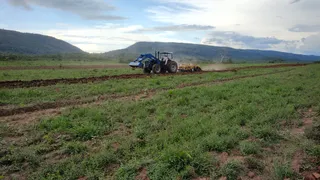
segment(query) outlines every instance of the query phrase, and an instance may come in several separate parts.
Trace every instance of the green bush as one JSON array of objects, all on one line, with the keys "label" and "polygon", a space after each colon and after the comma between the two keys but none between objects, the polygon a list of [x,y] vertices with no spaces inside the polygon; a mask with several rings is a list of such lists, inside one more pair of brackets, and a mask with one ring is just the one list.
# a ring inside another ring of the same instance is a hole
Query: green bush
[{"label": "green bush", "polygon": [[241,175],[242,171],[243,171],[243,167],[239,161],[231,161],[229,162],[223,166],[220,170],[221,176],[225,176],[228,178],[226,179],[230,179],[234,180],[237,179],[238,176]]},{"label": "green bush", "polygon": [[203,142],[202,141],[202,146],[203,146],[205,150],[210,151],[215,151],[222,152],[227,151],[231,149],[237,145],[238,141],[237,137],[229,135],[230,136],[219,136],[215,134],[212,134],[205,138]]},{"label": "green bush", "polygon": [[38,126],[40,130],[59,132],[63,132],[69,134],[75,138],[79,140],[87,140],[91,139],[96,136],[102,135],[105,131],[111,129],[110,120],[109,122],[105,113],[96,109],[77,108],[72,110],[69,114],[67,114],[57,117],[41,121],[41,122]]},{"label": "green bush", "polygon": [[259,144],[255,142],[246,141],[242,141],[241,143],[240,141],[240,145],[239,143],[241,153],[244,155],[256,154],[260,152],[260,148],[261,148]]},{"label": "green bush", "polygon": [[305,133],[306,137],[309,139],[310,139],[320,142],[320,123],[316,123],[311,126],[312,127],[306,128]]},{"label": "green bush", "polygon": [[28,163],[31,167],[35,167],[34,168],[39,166],[41,159],[36,154],[36,152],[30,149],[26,149],[21,151],[20,149],[11,149],[4,157],[0,158],[0,165],[6,166],[10,165],[14,165],[17,168],[22,168],[22,167],[24,163]]},{"label": "green bush", "polygon": [[170,150],[163,153],[161,158],[160,161],[166,164],[168,164],[168,168],[172,168],[179,172],[180,171],[184,170],[188,165],[191,165],[192,158],[190,154],[188,152],[179,150]]},{"label": "green bush", "polygon": [[245,157],[245,162],[248,169],[253,170],[259,170],[257,171],[262,172],[264,168],[264,166],[263,162],[258,159],[251,157],[247,157],[246,159]]},{"label": "green bush", "polygon": [[200,176],[209,176],[214,169],[214,165],[217,165],[218,161],[211,155],[207,153],[195,152],[194,152],[192,156],[193,158],[191,162],[191,165],[194,169],[196,174]]},{"label": "green bush", "polygon": [[87,149],[86,145],[82,143],[78,142],[70,142],[66,144],[65,145],[63,149],[63,153],[72,155],[82,153],[86,151]]},{"label": "green bush", "polygon": [[280,139],[280,137],[277,132],[273,127],[269,126],[265,126],[267,125],[264,126],[255,128],[254,131],[254,135],[259,138],[263,139],[265,141],[272,142],[276,141]]},{"label": "green bush", "polygon": [[291,168],[290,164],[288,163],[283,163],[275,162],[273,167],[275,179],[280,180],[282,180],[286,178],[291,178],[295,177],[295,173],[294,172]]},{"label": "green bush", "polygon": [[320,158],[320,145],[315,145],[311,147],[308,147],[307,149],[307,153],[310,155],[315,156],[319,158]]},{"label": "green bush", "polygon": [[115,156],[112,152],[104,151],[84,159],[82,155],[78,155],[56,164],[50,164],[41,168],[38,172],[31,175],[28,179],[77,179],[80,177],[85,176],[89,179],[104,179],[104,172],[105,168],[109,165],[113,163],[118,163]]}]

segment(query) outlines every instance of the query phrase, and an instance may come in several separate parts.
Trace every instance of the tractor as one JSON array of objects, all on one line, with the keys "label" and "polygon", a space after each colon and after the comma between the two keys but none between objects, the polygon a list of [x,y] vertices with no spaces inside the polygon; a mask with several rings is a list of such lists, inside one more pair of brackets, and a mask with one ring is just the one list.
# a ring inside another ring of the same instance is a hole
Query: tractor
[{"label": "tractor", "polygon": [[178,64],[174,61],[173,60],[173,53],[169,52],[161,52],[157,51],[159,52],[155,52],[155,55],[149,54],[142,54],[135,60],[134,61],[129,63],[129,66],[133,68],[142,68],[144,73],[148,74],[152,72],[155,74],[164,73],[168,72],[171,73],[176,73],[178,69]]}]

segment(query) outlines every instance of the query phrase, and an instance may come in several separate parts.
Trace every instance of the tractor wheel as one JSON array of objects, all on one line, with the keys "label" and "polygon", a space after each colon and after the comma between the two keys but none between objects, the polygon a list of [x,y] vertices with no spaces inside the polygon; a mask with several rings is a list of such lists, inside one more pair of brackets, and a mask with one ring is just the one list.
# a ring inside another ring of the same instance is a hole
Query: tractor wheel
[{"label": "tractor wheel", "polygon": [[160,64],[154,64],[152,67],[152,69],[153,73],[157,74],[161,73],[161,68]]},{"label": "tractor wheel", "polygon": [[150,72],[152,71],[147,68],[144,68],[143,71],[143,73],[148,74],[152,73]]},{"label": "tractor wheel", "polygon": [[168,61],[167,68],[169,73],[176,73],[178,68],[178,66],[176,62],[174,61],[170,61],[169,63]]},{"label": "tractor wheel", "polygon": [[161,73],[163,73],[163,74],[167,72],[166,68],[161,68]]},{"label": "tractor wheel", "polygon": [[195,70],[196,72],[200,72],[201,70],[201,68],[200,67],[196,67]]}]

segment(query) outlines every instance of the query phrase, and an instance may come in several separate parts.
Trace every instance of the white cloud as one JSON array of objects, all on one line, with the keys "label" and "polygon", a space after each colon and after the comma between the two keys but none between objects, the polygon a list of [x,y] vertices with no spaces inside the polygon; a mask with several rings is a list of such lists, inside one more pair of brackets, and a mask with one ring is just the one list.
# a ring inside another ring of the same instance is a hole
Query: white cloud
[{"label": "white cloud", "polygon": [[[288,48],[284,49],[274,49],[277,50],[286,51],[295,47],[302,48],[301,43],[308,43],[302,38],[311,37],[319,32],[320,2],[319,0],[261,0],[160,0],[159,6],[150,7],[147,11],[151,19],[161,22],[176,24],[190,24],[207,25],[216,27],[215,31],[220,32],[233,32],[243,37],[251,37],[255,39],[253,44],[246,44],[230,38],[238,38],[235,36],[226,37],[223,33],[215,35],[220,37],[214,37],[217,39],[223,39],[230,43],[223,43],[236,47],[244,48],[248,47],[253,48],[266,48],[260,40],[268,38],[273,38],[282,42],[268,45],[268,48]],[[177,4],[182,7],[187,6],[189,10],[177,11],[173,4]],[[307,52],[305,49],[295,49],[296,52],[300,51]],[[291,29],[300,25],[300,30]],[[162,9],[159,12],[158,8]],[[209,38],[207,36],[203,38]]]},{"label": "white cloud", "polygon": [[39,6],[43,7],[56,9],[72,13],[78,15],[84,19],[91,20],[118,20],[125,19],[124,17],[107,14],[109,13],[114,10],[115,10],[115,7],[111,6],[110,4],[103,0],[7,0],[11,5],[15,6],[22,7],[27,10],[33,10],[34,5],[35,6]]},{"label": "white cloud", "polygon": [[143,28],[143,26],[139,25],[125,26],[118,24],[109,24],[111,23],[102,25],[88,28],[89,27],[76,27],[66,24],[60,24],[57,29],[43,30],[34,30],[32,29],[18,30],[24,32],[37,33],[46,35],[54,37],[68,42],[80,48],[85,51],[90,52],[98,53],[118,49],[125,48],[137,42],[142,41],[148,41],[171,42],[181,42],[189,43],[191,42],[175,38],[176,33],[172,32],[156,32],[140,34],[138,33],[129,33],[135,30]]},{"label": "white cloud", "polygon": [[159,26],[154,27],[150,28],[139,28],[135,30],[132,31],[137,33],[144,32],[158,32],[171,31],[175,32],[192,31],[203,31],[212,30],[216,27],[210,26],[198,25],[192,24],[194,25],[180,24],[179,25],[175,25]]},{"label": "white cloud", "polygon": [[201,43],[203,44],[207,44],[221,46],[226,46],[238,48],[246,48],[253,49],[251,48],[265,49],[269,49],[274,45],[280,44],[284,42],[283,40],[280,40],[274,37],[257,37],[242,35],[238,33],[233,32],[221,31],[215,31],[208,34],[207,35],[207,36],[202,39]]}]

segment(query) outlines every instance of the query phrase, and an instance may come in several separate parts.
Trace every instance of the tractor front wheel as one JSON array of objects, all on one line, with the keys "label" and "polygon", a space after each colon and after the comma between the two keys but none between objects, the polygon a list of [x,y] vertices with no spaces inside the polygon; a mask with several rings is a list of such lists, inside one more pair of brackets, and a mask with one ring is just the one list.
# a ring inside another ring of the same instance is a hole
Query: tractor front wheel
[{"label": "tractor front wheel", "polygon": [[157,74],[161,73],[161,68],[160,64],[154,64],[152,67],[152,69],[153,73]]},{"label": "tractor front wheel", "polygon": [[170,61],[169,63],[168,61],[167,68],[169,73],[176,73],[178,69],[178,66],[176,62],[174,61]]}]

